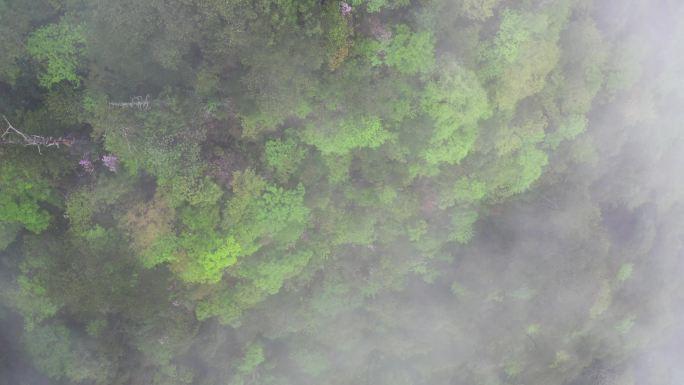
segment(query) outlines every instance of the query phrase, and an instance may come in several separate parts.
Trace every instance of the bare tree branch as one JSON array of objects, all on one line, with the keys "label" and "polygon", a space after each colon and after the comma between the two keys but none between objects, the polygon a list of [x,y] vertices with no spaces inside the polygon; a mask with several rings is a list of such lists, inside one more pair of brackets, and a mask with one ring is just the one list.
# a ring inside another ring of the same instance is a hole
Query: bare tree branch
[{"label": "bare tree branch", "polygon": [[42,154],[41,147],[60,147],[60,145],[70,146],[74,143],[73,139],[61,137],[56,138],[25,134],[13,126],[3,114],[2,118],[8,126],[0,137],[0,145],[7,144],[12,144],[28,146],[35,146],[38,150],[39,154]]},{"label": "bare tree branch", "polygon": [[114,107],[125,108],[123,109],[130,108],[136,108],[142,111],[146,111],[150,109],[149,93],[143,100],[143,96],[136,96],[131,98],[131,102],[110,102],[109,105]]}]

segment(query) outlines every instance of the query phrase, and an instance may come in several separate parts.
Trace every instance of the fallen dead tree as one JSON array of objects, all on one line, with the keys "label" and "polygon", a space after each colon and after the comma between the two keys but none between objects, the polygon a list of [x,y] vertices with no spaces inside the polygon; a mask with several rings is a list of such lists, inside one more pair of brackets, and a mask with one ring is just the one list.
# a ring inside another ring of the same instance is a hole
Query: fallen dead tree
[{"label": "fallen dead tree", "polygon": [[150,104],[149,95],[147,95],[143,100],[142,96],[138,96],[132,97],[130,102],[109,102],[110,106],[124,109],[131,108],[138,109],[142,111],[148,111],[150,108]]},{"label": "fallen dead tree", "polygon": [[14,127],[4,115],[2,117],[7,126],[2,135],[0,135],[0,145],[13,145],[34,146],[37,148],[38,152],[42,154],[41,149],[43,147],[51,147],[70,146],[74,144],[74,139],[70,138],[60,137],[56,138],[43,136],[26,134]]}]

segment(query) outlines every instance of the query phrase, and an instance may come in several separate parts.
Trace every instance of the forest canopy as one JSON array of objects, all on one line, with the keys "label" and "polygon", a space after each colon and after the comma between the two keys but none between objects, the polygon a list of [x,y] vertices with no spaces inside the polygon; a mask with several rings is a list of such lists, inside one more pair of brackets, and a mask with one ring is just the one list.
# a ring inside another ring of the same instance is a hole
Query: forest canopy
[{"label": "forest canopy", "polygon": [[684,382],[682,360],[684,203],[682,135],[684,4],[667,0],[0,0],[0,357],[0,384],[109,385],[447,385],[451,384],[666,385]]}]

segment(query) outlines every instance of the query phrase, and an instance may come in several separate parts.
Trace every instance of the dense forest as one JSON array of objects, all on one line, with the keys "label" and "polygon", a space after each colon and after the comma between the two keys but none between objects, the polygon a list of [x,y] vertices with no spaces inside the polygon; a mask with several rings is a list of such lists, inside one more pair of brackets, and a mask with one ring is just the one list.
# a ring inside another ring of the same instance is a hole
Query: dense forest
[{"label": "dense forest", "polygon": [[676,385],[684,382],[684,252],[684,129],[684,2],[669,0],[0,0],[0,385]]}]

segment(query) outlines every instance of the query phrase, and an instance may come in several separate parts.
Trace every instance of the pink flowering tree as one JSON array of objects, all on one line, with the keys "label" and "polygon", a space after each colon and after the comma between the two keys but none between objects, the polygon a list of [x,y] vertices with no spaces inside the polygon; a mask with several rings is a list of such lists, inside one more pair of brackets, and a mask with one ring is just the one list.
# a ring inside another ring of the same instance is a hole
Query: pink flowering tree
[{"label": "pink flowering tree", "polygon": [[95,170],[94,165],[92,161],[84,157],[84,158],[79,161],[79,164],[85,173],[90,174],[92,174]]},{"label": "pink flowering tree", "polygon": [[343,16],[346,16],[350,14],[352,10],[352,6],[345,2],[341,2],[340,5],[340,11]]}]

